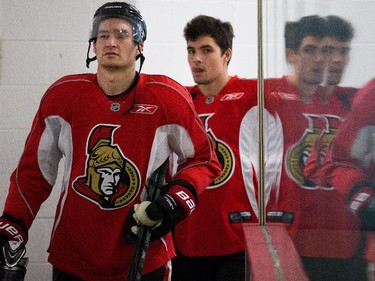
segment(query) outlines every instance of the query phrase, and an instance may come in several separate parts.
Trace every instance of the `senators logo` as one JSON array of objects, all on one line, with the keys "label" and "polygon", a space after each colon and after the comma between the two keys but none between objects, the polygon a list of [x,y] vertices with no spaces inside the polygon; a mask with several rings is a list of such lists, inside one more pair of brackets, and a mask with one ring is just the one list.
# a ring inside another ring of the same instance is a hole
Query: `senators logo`
[{"label": "senators logo", "polygon": [[233,173],[235,164],[233,154],[230,148],[227,144],[216,138],[214,134],[211,129],[208,129],[208,122],[209,118],[215,114],[209,114],[207,115],[200,115],[201,120],[202,119],[208,134],[213,141],[215,147],[215,151],[220,164],[221,164],[222,172],[219,177],[216,178],[213,183],[211,183],[208,189],[213,189],[218,187],[224,184],[229,180]]},{"label": "senators logo", "polygon": [[303,135],[297,143],[289,148],[286,157],[286,165],[289,176],[302,187],[308,189],[315,189],[320,188],[312,181],[304,176],[304,169],[310,158],[313,146],[315,143],[315,153],[319,153],[314,165],[318,166],[323,163],[328,145],[329,145],[333,138],[338,126],[341,122],[340,117],[328,115],[310,115],[306,114],[305,116],[309,122],[309,126],[305,131]]},{"label": "senators logo", "polygon": [[116,209],[128,205],[136,196],[140,187],[140,179],[138,170],[130,160],[126,159],[118,146],[113,143],[113,135],[118,126],[98,125],[93,129],[88,137],[87,146],[87,155],[85,175],[76,179],[73,184],[74,190],[80,195],[95,203],[104,209]]}]

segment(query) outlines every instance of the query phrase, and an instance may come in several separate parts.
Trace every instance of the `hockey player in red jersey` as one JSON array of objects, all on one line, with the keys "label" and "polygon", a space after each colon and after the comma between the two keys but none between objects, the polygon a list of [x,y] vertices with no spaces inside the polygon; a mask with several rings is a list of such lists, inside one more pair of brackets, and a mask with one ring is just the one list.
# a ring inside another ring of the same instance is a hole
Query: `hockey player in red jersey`
[{"label": "hockey player in red jersey", "polygon": [[[325,120],[323,127],[316,128],[318,136],[312,144],[311,151],[303,170],[304,176],[314,189],[303,189],[301,199],[301,211],[306,219],[302,220],[296,240],[297,247],[303,257],[303,261],[311,279],[316,280],[352,280],[354,275],[359,280],[366,280],[365,274],[366,262],[363,258],[363,251],[362,247],[364,234],[360,232],[358,220],[347,209],[345,203],[339,195],[335,187],[328,183],[323,173],[322,164],[326,155],[326,151],[342,121],[346,117],[350,110],[354,96],[358,90],[357,88],[337,86],[341,81],[350,57],[350,49],[354,31],[352,25],[343,18],[331,15],[326,17],[327,25],[327,35],[324,40],[323,46],[326,56],[327,64],[324,82],[324,87],[321,93],[326,106],[317,104],[317,108]],[[317,266],[327,270],[316,270]]]},{"label": "hockey player in red jersey", "polygon": [[[181,85],[169,78],[161,75],[148,75],[137,72],[135,68],[136,60],[141,57],[141,66],[144,58],[142,53],[146,36],[146,25],[140,13],[135,7],[124,2],[110,2],[101,6],[94,15],[88,54],[87,65],[96,58],[98,62],[97,73],[65,76],[51,85],[42,99],[18,165],[11,177],[9,193],[5,203],[4,212],[0,219],[0,240],[2,244],[7,240],[18,240],[27,243],[29,230],[42,203],[46,200],[55,184],[60,159],[65,158],[63,179],[49,249],[49,261],[53,266],[53,280],[75,280],[120,281],[126,278],[134,245],[126,241],[126,235],[134,228],[134,222],[164,230],[163,236],[155,238],[150,244],[144,267],[142,280],[168,281],[170,260],[176,254],[169,231],[175,223],[182,220],[192,212],[200,194],[220,173],[220,166],[215,154],[213,144],[194,109],[190,95]],[[177,156],[179,165],[174,176],[164,189],[160,197],[152,202],[144,201],[147,191],[146,180],[172,154]],[[135,205],[139,204],[135,211],[135,222],[128,215]],[[90,45],[96,57],[90,58]]]},{"label": "hockey player in red jersey", "polygon": [[304,114],[307,109],[312,110],[315,100],[319,101],[318,93],[323,79],[325,67],[325,57],[322,51],[323,39],[326,33],[325,20],[317,16],[304,17],[298,22],[288,22],[285,26],[285,36],[286,56],[288,61],[293,67],[293,72],[281,78],[274,78],[266,79],[264,84],[265,100],[265,107],[281,121],[282,131],[267,130],[265,138],[281,142],[283,150],[275,150],[271,147],[265,147],[266,153],[274,153],[283,160],[279,162],[281,166],[276,168],[281,171],[281,184],[271,191],[266,190],[267,197],[267,221],[285,222],[290,234],[294,239],[300,220],[300,186],[306,186],[302,168],[308,154],[308,144],[314,136],[314,114]]},{"label": "hockey player in red jersey", "polygon": [[[351,87],[345,87],[339,86],[345,70],[350,58],[351,41],[354,35],[354,31],[352,25],[344,19],[337,16],[331,15],[326,17],[328,29],[327,35],[325,39],[324,48],[327,55],[327,64],[326,73],[324,79],[324,86],[322,95],[328,105],[333,100],[340,100],[343,105],[349,110],[351,107],[352,101],[358,89]],[[323,175],[320,175],[320,168],[325,156],[325,151],[335,133],[337,126],[332,126],[327,123],[327,129],[322,131],[318,139],[314,142],[310,156],[304,170],[305,176],[320,186],[324,186],[328,183],[326,183]],[[331,118],[330,122],[336,122]]]},{"label": "hockey player in red jersey", "polygon": [[334,186],[340,194],[350,211],[358,217],[361,223],[361,228],[366,231],[367,237],[365,249],[365,258],[370,262],[369,269],[369,280],[373,280],[375,276],[374,266],[375,262],[375,188],[374,170],[375,164],[374,154],[375,148],[373,140],[374,136],[375,116],[373,108],[375,104],[375,79],[372,79],[360,90],[355,98],[352,111],[341,125],[338,130],[329,148],[327,156],[323,166],[324,175],[330,185]]},{"label": "hockey player in red jersey", "polygon": [[173,265],[172,280],[179,281],[192,280],[196,281],[245,280],[245,244],[242,223],[257,223],[258,210],[255,178],[258,158],[258,142],[253,142],[257,126],[257,80],[242,79],[228,74],[228,65],[232,56],[232,40],[234,36],[233,29],[230,23],[205,15],[200,15],[188,22],[184,29],[184,35],[187,45],[187,59],[196,85],[188,88],[193,97],[195,107],[205,126],[208,133],[215,144],[216,152],[222,167],[222,173],[210,185],[200,198],[200,203],[192,215],[176,227],[174,235],[178,257],[172,260]]},{"label": "hockey player in red jersey", "polygon": [[[284,148],[282,173],[280,187],[271,193],[268,207],[268,221],[278,221],[286,223],[301,257],[310,280],[353,280],[353,276],[359,280],[364,280],[366,263],[357,251],[360,249],[361,235],[357,218],[348,211],[343,200],[333,186],[324,183],[324,177],[319,176],[320,166],[320,153],[324,153],[324,148],[328,145],[341,122],[348,113],[355,89],[347,88],[333,88],[333,78],[329,87],[320,86],[324,78],[324,72],[333,52],[328,43],[329,30],[326,19],[316,16],[302,17],[299,22],[290,22],[286,24],[285,34],[287,59],[293,66],[293,73],[279,80],[272,79],[265,81],[265,106],[272,112],[281,119],[283,130],[283,140]],[[328,71],[338,74],[343,66],[333,62],[328,65]],[[268,138],[278,139],[273,132],[269,132]],[[318,140],[321,150],[314,150]]]}]

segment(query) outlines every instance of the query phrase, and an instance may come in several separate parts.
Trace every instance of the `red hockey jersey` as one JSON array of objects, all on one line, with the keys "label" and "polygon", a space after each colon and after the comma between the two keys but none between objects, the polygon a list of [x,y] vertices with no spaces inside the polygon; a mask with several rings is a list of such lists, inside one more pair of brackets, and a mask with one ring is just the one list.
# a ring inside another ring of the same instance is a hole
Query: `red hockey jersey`
[{"label": "red hockey jersey", "polygon": [[[84,280],[111,281],[124,280],[127,275],[134,244],[128,244],[124,239],[128,230],[127,217],[134,204],[145,198],[146,187],[145,183],[149,175],[173,153],[178,156],[180,165],[174,178],[184,180],[195,186],[199,195],[220,173],[220,167],[214,152],[213,145],[194,110],[190,95],[184,88],[174,81],[165,76],[140,74],[136,85],[123,95],[124,99],[112,100],[105,95],[98,86],[95,74],[84,74],[64,77],[53,84],[47,91],[42,100],[34,121],[18,166],[11,177],[10,190],[5,205],[4,211],[25,222],[29,228],[42,203],[49,195],[55,183],[60,159],[65,158],[63,179],[49,249],[49,261],[60,270],[70,273]],[[151,242],[145,264],[144,273],[150,272],[163,265],[175,255],[171,234],[161,239]]]},{"label": "red hockey jersey", "polygon": [[255,177],[258,165],[258,149],[257,132],[258,128],[257,89],[257,81],[241,79],[234,75],[217,96],[205,97],[200,91],[197,85],[188,89],[192,95],[196,110],[203,122],[208,133],[214,142],[217,155],[222,167],[222,174],[216,178],[202,195],[194,213],[188,218],[177,226],[175,230],[175,238],[176,248],[186,256],[210,256],[225,255],[245,250],[242,223],[253,223],[258,221],[258,208]]},{"label": "red hockey jersey", "polygon": [[[284,76],[282,79],[270,79],[265,81],[265,105],[267,109],[281,119],[283,140],[282,173],[280,186],[272,192],[267,208],[268,220],[285,222],[301,256],[324,257],[338,257],[343,258],[352,256],[359,245],[359,227],[357,218],[346,208],[344,201],[334,186],[324,184],[324,178],[319,175],[321,163],[320,153],[325,153],[325,149],[332,139],[341,121],[348,113],[355,90],[351,88],[339,88],[328,97],[322,95],[324,88],[319,88],[316,94],[309,98],[304,100],[295,88]],[[268,138],[281,138],[268,130]],[[314,147],[321,148],[315,151]]]},{"label": "red hockey jersey", "polygon": [[373,180],[375,161],[373,154],[375,150],[372,140],[373,134],[373,128],[375,124],[375,114],[373,108],[375,101],[375,79],[367,84],[358,94],[354,100],[353,110],[345,121],[340,127],[330,148],[329,155],[324,165],[324,175],[327,177],[330,184],[338,187],[339,191],[345,199],[354,186],[358,183],[365,180]]},{"label": "red hockey jersey", "polygon": [[[373,141],[375,132],[375,113],[374,109],[375,101],[375,78],[366,84],[358,93],[354,100],[353,108],[351,112],[347,117],[340,127],[331,145],[327,156],[323,166],[324,175],[329,183],[337,188],[343,198],[347,200],[353,188],[358,184],[365,181],[375,182],[375,158],[374,156],[375,146]],[[372,231],[367,234],[367,241],[365,257],[374,264],[375,262],[375,236]]]}]

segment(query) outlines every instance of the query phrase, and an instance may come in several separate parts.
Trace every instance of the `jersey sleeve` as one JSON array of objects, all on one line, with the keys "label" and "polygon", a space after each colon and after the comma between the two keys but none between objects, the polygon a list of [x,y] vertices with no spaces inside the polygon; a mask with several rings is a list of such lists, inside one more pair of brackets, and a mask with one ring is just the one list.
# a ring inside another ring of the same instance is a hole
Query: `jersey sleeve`
[{"label": "jersey sleeve", "polygon": [[24,222],[29,229],[41,205],[48,197],[56,180],[59,162],[62,157],[62,153],[60,147],[59,137],[63,127],[58,117],[54,116],[48,116],[51,107],[55,107],[59,104],[59,100],[55,100],[46,94],[43,99],[33,121],[32,126],[25,143],[23,152],[16,168],[13,172],[10,179],[9,193],[5,202],[4,211],[5,212]]},{"label": "jersey sleeve", "polygon": [[375,113],[373,109],[375,102],[375,79],[366,85],[357,95],[354,102],[353,109],[344,121],[340,126],[330,147],[327,152],[327,156],[323,166],[323,173],[330,184],[336,188],[346,198],[354,186],[361,182],[371,180],[371,176],[375,163],[375,159],[374,155],[375,147],[373,140],[375,136]]},{"label": "jersey sleeve", "polygon": [[173,85],[170,96],[164,104],[164,109],[168,124],[173,124],[174,129],[168,136],[169,145],[176,156],[178,166],[172,180],[179,180],[184,181],[194,186],[199,195],[207,186],[211,184],[214,179],[220,175],[221,168],[216,155],[213,141],[207,134],[203,125],[195,110],[191,96],[184,87],[177,83],[169,82],[169,85]]}]

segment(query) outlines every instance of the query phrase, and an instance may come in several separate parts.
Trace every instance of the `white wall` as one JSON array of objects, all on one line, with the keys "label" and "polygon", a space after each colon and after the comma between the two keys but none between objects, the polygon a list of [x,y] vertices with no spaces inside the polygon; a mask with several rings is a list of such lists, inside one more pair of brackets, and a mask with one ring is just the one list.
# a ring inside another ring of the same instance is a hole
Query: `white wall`
[{"label": "white wall", "polygon": [[[67,0],[63,1],[51,0],[0,0],[0,156],[0,209],[2,209],[7,191],[9,177],[17,162],[39,101],[45,90],[53,81],[66,74],[86,72],[94,72],[96,67],[94,62],[88,70],[85,66],[87,43],[92,16],[98,6],[106,2],[101,0]],[[186,48],[182,33],[184,25],[194,16],[200,14],[207,14],[232,22],[235,31],[234,54],[230,66],[230,73],[245,77],[257,77],[257,0],[206,0],[134,0],[129,2],[137,5],[145,18],[148,28],[148,37],[145,47],[146,60],[143,69],[144,73],[160,73],[168,75],[185,85],[193,83],[186,60]],[[375,61],[375,35],[374,31],[375,20],[372,16],[375,11],[375,1],[357,0],[263,0],[265,50],[264,59],[266,76],[279,76],[287,71],[283,49],[283,25],[286,20],[293,20],[308,14],[338,14],[352,21],[356,29],[356,36],[353,42],[352,61],[346,74],[344,84],[360,86],[374,75],[373,68]],[[51,280],[50,265],[46,262],[47,256],[46,250],[48,245],[55,205],[59,190],[58,185],[54,190],[51,198],[46,201],[31,229],[27,255],[30,259],[27,280]]]}]

